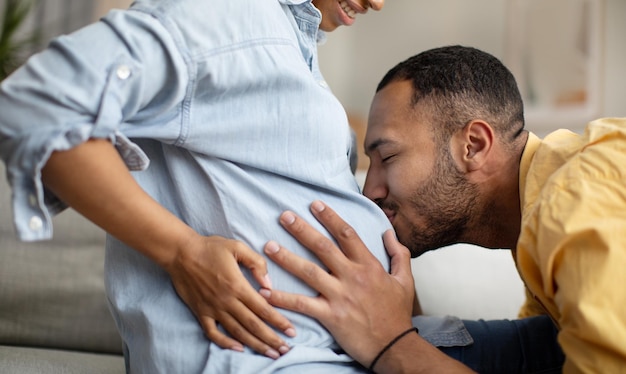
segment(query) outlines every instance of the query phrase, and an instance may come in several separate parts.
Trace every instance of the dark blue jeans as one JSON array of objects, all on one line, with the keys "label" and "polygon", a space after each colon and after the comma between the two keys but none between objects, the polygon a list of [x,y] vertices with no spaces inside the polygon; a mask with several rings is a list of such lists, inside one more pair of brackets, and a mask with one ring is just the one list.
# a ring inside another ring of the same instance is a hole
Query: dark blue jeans
[{"label": "dark blue jeans", "polygon": [[494,373],[500,374],[525,373],[545,374],[550,373],[561,373],[565,357],[556,339],[558,331],[551,319],[547,316],[539,316],[516,320],[471,321],[465,320],[463,322],[475,342],[465,347],[441,347],[441,351],[463,363],[479,373],[483,374]]}]

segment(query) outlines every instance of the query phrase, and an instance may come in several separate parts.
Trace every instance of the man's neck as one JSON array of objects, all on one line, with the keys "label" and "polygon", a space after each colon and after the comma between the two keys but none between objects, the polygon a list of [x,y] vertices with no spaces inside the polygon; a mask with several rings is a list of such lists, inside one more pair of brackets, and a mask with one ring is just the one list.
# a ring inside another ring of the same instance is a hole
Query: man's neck
[{"label": "man's neck", "polygon": [[482,193],[479,211],[474,215],[475,219],[471,223],[468,232],[471,236],[469,242],[486,248],[503,249],[515,249],[520,232],[521,218],[519,183],[519,162],[513,161],[502,165],[501,172],[494,174],[490,181],[481,187]]},{"label": "man's neck", "polygon": [[480,217],[478,230],[483,230],[480,240],[484,242],[478,244],[488,248],[503,249],[515,249],[519,238],[521,222],[521,215],[518,189],[516,184],[514,192],[512,189],[503,189],[500,193],[496,193],[491,196],[489,203],[485,205],[486,209],[482,213]]}]

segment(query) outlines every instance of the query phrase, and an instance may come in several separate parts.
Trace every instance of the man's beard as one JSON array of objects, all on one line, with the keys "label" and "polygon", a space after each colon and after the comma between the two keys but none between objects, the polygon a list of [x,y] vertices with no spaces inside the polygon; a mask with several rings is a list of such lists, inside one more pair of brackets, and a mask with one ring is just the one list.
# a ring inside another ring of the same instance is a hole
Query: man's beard
[{"label": "man's beard", "polygon": [[469,183],[464,174],[457,169],[449,152],[442,150],[433,168],[432,176],[422,185],[417,188],[410,201],[412,211],[419,215],[412,218],[424,223],[419,227],[411,220],[407,241],[404,245],[410,249],[412,257],[416,257],[428,251],[458,243],[465,233],[472,214],[475,210],[478,190],[476,185]]}]

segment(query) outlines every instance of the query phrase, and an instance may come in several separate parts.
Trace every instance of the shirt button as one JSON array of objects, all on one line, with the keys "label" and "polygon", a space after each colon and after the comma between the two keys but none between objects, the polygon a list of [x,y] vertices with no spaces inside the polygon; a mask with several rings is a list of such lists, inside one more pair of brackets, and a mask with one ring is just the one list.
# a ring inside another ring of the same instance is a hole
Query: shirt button
[{"label": "shirt button", "polygon": [[319,81],[319,85],[324,88],[328,88],[329,87],[326,81],[322,80],[323,81]]},{"label": "shirt button", "polygon": [[41,230],[43,226],[43,222],[40,217],[36,216],[32,216],[29,222],[29,226],[32,231],[39,231]]},{"label": "shirt button", "polygon": [[126,65],[119,65],[116,72],[118,78],[122,80],[125,80],[129,78],[131,74],[131,68]]},{"label": "shirt button", "polygon": [[30,194],[29,197],[29,204],[33,207],[37,206],[38,203],[37,198],[34,194]]}]

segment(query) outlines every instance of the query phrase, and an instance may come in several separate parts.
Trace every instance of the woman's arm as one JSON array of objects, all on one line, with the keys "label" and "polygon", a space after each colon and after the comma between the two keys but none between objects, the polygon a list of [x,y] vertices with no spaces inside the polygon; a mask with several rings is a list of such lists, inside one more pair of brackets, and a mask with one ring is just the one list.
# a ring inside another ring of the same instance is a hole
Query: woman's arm
[{"label": "woman's arm", "polygon": [[[68,151],[54,152],[42,170],[43,183],[60,199],[112,235],[157,263],[168,272],[178,293],[196,316],[208,337],[221,347],[242,350],[241,342],[270,357],[278,357],[279,353],[286,353],[286,343],[262,321],[264,320],[289,334],[293,331],[292,325],[256,292],[241,273],[238,263],[248,267],[262,286],[271,288],[268,278],[265,260],[258,254],[240,242],[215,236],[201,236],[145,193],[132,177],[117,151],[108,140],[90,140]],[[216,321],[220,322],[235,339],[226,336],[217,329]]]}]

